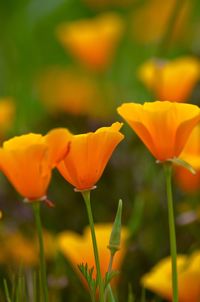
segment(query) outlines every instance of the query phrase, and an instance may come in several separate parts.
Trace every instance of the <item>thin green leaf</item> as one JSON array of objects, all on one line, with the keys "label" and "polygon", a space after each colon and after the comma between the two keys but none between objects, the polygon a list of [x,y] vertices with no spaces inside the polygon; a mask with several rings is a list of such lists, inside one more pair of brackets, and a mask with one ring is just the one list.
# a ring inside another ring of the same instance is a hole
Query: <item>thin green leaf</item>
[{"label": "thin green leaf", "polygon": [[8,288],[7,280],[5,279],[3,279],[4,287],[5,294],[6,298],[7,301],[5,302],[12,302]]}]

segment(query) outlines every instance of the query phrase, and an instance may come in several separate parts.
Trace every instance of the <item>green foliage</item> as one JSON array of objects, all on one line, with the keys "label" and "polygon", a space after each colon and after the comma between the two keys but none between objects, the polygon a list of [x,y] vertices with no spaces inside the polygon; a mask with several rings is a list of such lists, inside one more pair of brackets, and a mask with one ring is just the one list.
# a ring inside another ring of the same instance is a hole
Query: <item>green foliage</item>
[{"label": "green foliage", "polygon": [[88,264],[87,263],[85,264],[81,263],[83,264],[78,265],[78,267],[80,271],[84,277],[87,282],[87,283],[89,287],[92,299],[95,299],[97,287],[98,286],[97,279],[93,277],[94,267],[90,268],[88,268]]}]

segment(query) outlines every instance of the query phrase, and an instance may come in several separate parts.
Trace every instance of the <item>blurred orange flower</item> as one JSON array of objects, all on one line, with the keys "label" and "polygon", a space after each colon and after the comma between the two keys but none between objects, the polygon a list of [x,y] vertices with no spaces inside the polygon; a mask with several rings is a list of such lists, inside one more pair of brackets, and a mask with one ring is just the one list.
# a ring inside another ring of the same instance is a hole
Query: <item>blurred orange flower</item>
[{"label": "blurred orange flower", "polygon": [[37,255],[34,243],[19,232],[18,231],[14,231],[10,232],[6,230],[4,230],[4,231],[0,236],[1,244],[0,259],[0,263],[5,264],[7,263],[18,266],[20,265],[27,266],[33,266],[37,264]]},{"label": "blurred orange flower", "polygon": [[[5,265],[9,263],[17,267],[21,265],[30,267],[38,265],[38,258],[37,254],[38,250],[38,241],[36,235],[33,241],[28,237],[18,231],[14,230],[8,230],[3,228],[3,232],[1,232],[0,237],[1,244],[0,257],[0,263]],[[57,248],[53,235],[43,229],[44,246],[45,254],[46,259],[52,259],[55,255]]]},{"label": "blurred orange flower", "polygon": [[100,128],[95,132],[91,132],[84,134],[74,135],[71,142],[69,154],[57,165],[58,169],[65,179],[74,186],[77,190],[88,190],[94,187],[94,186],[101,176],[109,159],[111,156],[115,148],[124,137],[119,131],[122,125],[122,124],[117,122],[108,127],[104,127]]},{"label": "blurred orange flower", "polygon": [[196,173],[195,175],[192,174],[188,171],[187,170],[177,166],[175,169],[175,177],[178,184],[181,188],[183,190],[187,192],[194,192],[200,189],[200,125],[198,124],[192,131],[186,144],[183,150],[180,155],[180,158],[187,162],[188,163],[195,169]]},{"label": "blurred orange flower", "polygon": [[171,102],[166,101],[162,102],[157,101],[155,102],[144,103],[143,105],[135,103],[124,103],[118,108],[118,112],[128,123],[133,129],[156,159],[160,161],[164,161],[179,156],[184,147],[191,132],[194,127],[200,120],[200,109],[195,105]]},{"label": "blurred orange flower", "polygon": [[71,68],[66,69],[59,67],[54,66],[43,72],[39,77],[37,87],[38,87],[39,97],[44,103],[47,108],[53,113],[58,112],[64,112],[75,115],[84,115],[97,116],[106,115],[107,110],[105,105],[102,101],[101,93],[98,90],[97,86],[93,79],[89,78],[87,75],[79,73],[75,70],[69,69]]},{"label": "blurred orange flower", "polygon": [[181,57],[172,61],[152,60],[148,61],[142,65],[139,71],[139,76],[142,81],[155,95],[159,100],[166,100],[173,101],[182,102],[187,100],[199,78],[200,74],[200,61],[193,57]]},{"label": "blurred orange flower", "polygon": [[[139,8],[134,10],[134,13],[132,19],[134,38],[143,43],[154,43],[160,40],[165,32],[166,28],[168,25],[169,19],[173,13],[177,0],[169,0],[165,1],[157,0],[149,0],[144,2],[144,4],[139,6]],[[179,9],[179,11],[176,17],[176,21],[173,29],[172,36],[173,39],[181,37],[186,34],[186,28],[187,22],[190,12],[191,5],[190,1],[181,1],[183,2]]]},{"label": "blurred orange flower", "polygon": [[[87,263],[89,268],[94,267],[94,273],[96,276],[96,269],[93,251],[91,236],[90,227],[85,227],[84,231],[82,236],[74,232],[70,231],[65,231],[59,234],[58,239],[58,247],[63,254],[69,259],[77,272],[80,273],[78,267],[79,264],[83,263],[83,264]],[[109,240],[112,229],[112,224],[95,224],[95,230],[97,241],[100,261],[101,273],[104,277],[106,272],[107,272],[110,258],[110,252],[108,248]],[[123,260],[126,250],[126,240],[128,237],[128,230],[124,227],[122,227],[121,236],[121,246],[119,251],[115,255],[112,270],[119,270]],[[83,276],[80,274],[81,278]]]},{"label": "blurred orange flower", "polygon": [[1,98],[0,101],[0,138],[1,138],[11,125],[13,121],[15,110],[14,102],[13,102],[11,98]]},{"label": "blurred orange flower", "polygon": [[0,165],[1,169],[18,192],[29,200],[36,200],[45,197],[47,188],[51,177],[51,171],[56,165],[68,152],[71,135],[68,130],[60,128],[61,129],[55,129],[51,131],[45,136],[31,133],[16,137],[4,142],[3,146],[0,150]]},{"label": "blurred orange flower", "polygon": [[85,64],[86,66],[95,70],[101,70],[107,67],[110,63],[114,56],[114,52],[122,32],[123,26],[122,21],[118,14],[112,13],[106,13],[98,16],[92,19],[87,19],[69,22],[60,25],[57,30],[57,34],[58,38],[64,47],[72,53],[80,62]]},{"label": "blurred orange flower", "polygon": [[[177,259],[178,275],[179,297],[179,302],[198,302],[200,299],[200,269],[199,265],[200,261],[200,252],[196,250],[192,255],[188,256],[184,255],[178,255]],[[152,271],[143,276],[141,281],[143,286],[147,288],[156,293],[162,297],[168,300],[172,301],[172,289],[171,285],[172,281],[171,270],[171,258],[169,257],[160,261],[152,270]]]}]

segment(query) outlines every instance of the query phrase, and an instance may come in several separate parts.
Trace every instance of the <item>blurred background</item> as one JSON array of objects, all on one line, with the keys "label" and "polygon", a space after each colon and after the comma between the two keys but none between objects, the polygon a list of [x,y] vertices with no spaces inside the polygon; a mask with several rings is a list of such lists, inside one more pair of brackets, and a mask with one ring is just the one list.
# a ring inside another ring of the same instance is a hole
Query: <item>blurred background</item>
[{"label": "blurred background", "polygon": [[[109,126],[113,122],[122,120],[117,114],[116,109],[122,102],[132,101],[141,103],[155,100],[184,101],[200,105],[199,65],[200,47],[200,2],[196,0],[52,0],[45,1],[33,0],[0,0],[0,138],[1,142],[14,136],[32,132],[44,134],[52,128],[65,127],[75,134],[93,131],[102,126]],[[105,224],[113,221],[119,198],[123,199],[123,224],[129,229],[129,239],[126,248],[127,256],[119,268],[121,272],[116,290],[120,301],[127,301],[130,287],[138,302],[142,294],[141,277],[153,267],[160,259],[169,255],[168,225],[164,181],[162,170],[129,127],[124,124],[122,131],[125,135],[125,139],[116,149],[96,189],[92,193],[92,205],[95,222]],[[81,235],[88,223],[84,204],[80,194],[74,192],[72,187],[62,178],[58,172],[54,171],[48,194],[49,199],[55,203],[55,208],[42,207],[42,218],[47,249],[48,273],[51,302],[75,301],[89,301],[89,296],[69,260],[59,251],[55,242],[60,233],[66,230],[76,232]],[[31,273],[37,266],[37,249],[33,239],[35,235],[34,221],[31,208],[22,202],[21,198],[11,186],[5,177],[0,174],[0,208],[1,212],[0,229],[0,279],[6,278],[11,279],[23,262],[26,277],[29,281]],[[194,184],[194,180],[179,181],[178,172],[174,178],[175,208],[177,219],[178,252],[188,254],[200,247],[200,208],[198,203],[200,183],[199,178],[191,189],[189,181]],[[148,291],[147,300],[156,301],[156,293]],[[3,286],[0,287],[0,302],[5,300]]]}]

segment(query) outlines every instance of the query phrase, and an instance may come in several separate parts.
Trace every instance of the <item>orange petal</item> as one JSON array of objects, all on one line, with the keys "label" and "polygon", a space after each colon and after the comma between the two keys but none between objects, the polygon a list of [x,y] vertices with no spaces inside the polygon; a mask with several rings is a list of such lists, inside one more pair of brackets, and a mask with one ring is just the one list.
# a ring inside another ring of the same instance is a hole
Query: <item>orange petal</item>
[{"label": "orange petal", "polygon": [[66,129],[62,128],[52,129],[45,137],[45,140],[48,146],[48,150],[49,160],[52,167],[55,167],[63,158],[67,156],[68,152],[69,152],[70,142],[72,138],[72,134]]}]

